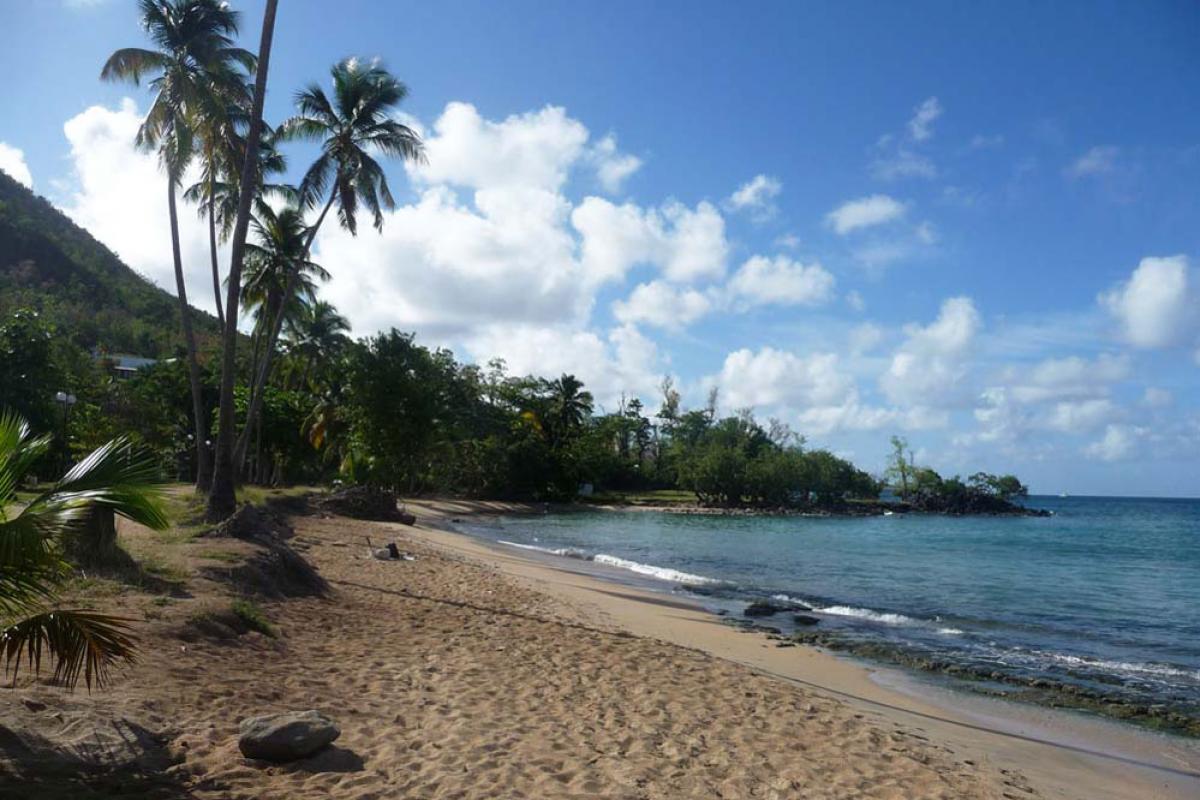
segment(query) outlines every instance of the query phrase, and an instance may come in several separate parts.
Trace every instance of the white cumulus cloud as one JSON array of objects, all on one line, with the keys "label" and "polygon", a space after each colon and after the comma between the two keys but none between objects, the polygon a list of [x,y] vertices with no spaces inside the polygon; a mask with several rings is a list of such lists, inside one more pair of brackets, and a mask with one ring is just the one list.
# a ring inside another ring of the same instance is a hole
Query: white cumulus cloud
[{"label": "white cumulus cloud", "polygon": [[764,346],[757,351],[742,349],[728,354],[720,372],[711,382],[720,387],[722,401],[730,408],[755,407],[789,407],[797,410],[804,407],[836,405],[850,397],[854,388],[852,378],[842,370],[837,354],[821,353],[803,356]]},{"label": "white cumulus cloud", "polygon": [[674,330],[679,330],[709,313],[715,307],[711,295],[689,288],[676,286],[661,280],[638,285],[626,300],[619,300],[614,303],[613,310],[614,316],[623,323],[642,323]]},{"label": "white cumulus cloud", "polygon": [[[172,294],[176,292],[167,204],[167,178],[158,166],[156,155],[141,152],[132,144],[143,117],[132,99],[124,98],[117,110],[98,105],[89,107],[66,122],[63,129],[69,143],[74,182],[73,191],[63,199],[63,210],[136,270]],[[178,209],[181,251],[189,302],[200,309],[214,310],[210,255],[206,225],[198,218],[195,207],[184,203],[180,195]],[[228,268],[228,251],[222,251],[220,258],[222,269]],[[193,168],[182,182],[185,187],[197,176]]]},{"label": "white cumulus cloud", "polygon": [[659,268],[668,280],[683,282],[719,278],[724,275],[729,250],[723,217],[711,203],[701,202],[693,209],[675,201],[658,208],[644,208],[632,203],[617,205],[599,197],[587,197],[572,211],[571,222],[582,237],[582,259],[587,280],[597,283],[620,279],[636,264],[648,264]]},{"label": "white cumulus cloud", "polygon": [[1128,280],[1100,297],[1100,301],[1119,322],[1124,338],[1132,345],[1142,348],[1160,348],[1178,344],[1200,323],[1200,303],[1189,285],[1189,267],[1187,258],[1182,255],[1143,258]]},{"label": "white cumulus cloud", "polygon": [[943,114],[942,106],[936,97],[929,97],[914,109],[914,113],[908,124],[909,133],[914,141],[925,141],[933,136],[932,124]]},{"label": "white cumulus cloud", "polygon": [[1135,455],[1138,445],[1147,433],[1146,429],[1130,425],[1110,424],[1105,429],[1104,436],[1084,447],[1084,453],[1091,458],[1109,462],[1129,459]]},{"label": "white cumulus cloud", "polygon": [[596,170],[597,179],[605,191],[611,194],[619,193],[626,179],[635,173],[642,165],[642,160],[634,155],[620,152],[617,147],[616,137],[611,134],[601,139],[590,152],[589,158]]},{"label": "white cumulus cloud", "polygon": [[826,215],[826,224],[841,236],[857,230],[890,222],[903,216],[907,210],[905,204],[887,195],[877,194],[846,202]]},{"label": "white cumulus cloud", "polygon": [[735,211],[750,210],[756,220],[761,221],[771,218],[777,212],[773,200],[782,192],[782,184],[780,180],[774,177],[763,174],[758,174],[752,179],[738,188],[727,200],[727,206]]},{"label": "white cumulus cloud", "polygon": [[23,150],[15,147],[4,142],[0,141],[0,169],[19,182],[32,189],[33,181],[31,172],[26,162]]},{"label": "white cumulus cloud", "polygon": [[979,313],[969,297],[954,297],[944,301],[937,318],[928,326],[910,325],[905,327],[906,339],[896,352],[880,382],[885,394],[894,402],[913,405],[937,405],[951,403],[960,392],[967,370],[967,359],[982,324]]},{"label": "white cumulus cloud", "polygon": [[727,287],[729,296],[736,302],[752,305],[803,305],[812,306],[825,303],[832,299],[835,285],[834,276],[817,263],[807,265],[784,256],[769,257],[755,256],[746,261],[732,277]]}]

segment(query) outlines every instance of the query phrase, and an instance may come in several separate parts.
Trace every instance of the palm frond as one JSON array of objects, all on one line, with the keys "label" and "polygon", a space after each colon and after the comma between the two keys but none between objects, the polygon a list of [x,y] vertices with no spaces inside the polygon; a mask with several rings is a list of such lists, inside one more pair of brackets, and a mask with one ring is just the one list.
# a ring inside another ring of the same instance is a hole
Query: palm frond
[{"label": "palm frond", "polygon": [[0,633],[0,655],[14,680],[23,664],[36,673],[40,672],[44,654],[55,660],[54,680],[73,689],[82,678],[89,690],[94,686],[101,688],[105,685],[111,668],[121,663],[132,664],[135,660],[135,640],[130,634],[131,620],[90,610],[72,609],[44,611],[25,618],[9,626]]},{"label": "palm frond", "polygon": [[127,81],[139,86],[143,74],[165,70],[169,61],[165,54],[141,48],[123,48],[114,52],[104,64],[101,71],[100,79],[112,82]]},{"label": "palm frond", "polygon": [[114,513],[155,529],[163,529],[169,525],[156,485],[159,481],[158,467],[150,454],[123,436],[98,448],[77,464],[46,494],[34,500],[25,511],[55,510],[66,513],[83,506],[97,505],[111,509]]}]

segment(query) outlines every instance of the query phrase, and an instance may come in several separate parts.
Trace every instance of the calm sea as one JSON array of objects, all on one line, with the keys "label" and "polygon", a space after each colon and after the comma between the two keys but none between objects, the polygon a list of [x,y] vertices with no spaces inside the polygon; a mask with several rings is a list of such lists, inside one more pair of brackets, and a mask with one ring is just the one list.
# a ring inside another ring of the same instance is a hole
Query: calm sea
[{"label": "calm sea", "polygon": [[[806,604],[821,621],[816,629],[927,659],[970,666],[973,671],[1102,687],[1106,693],[1125,693],[1136,702],[1159,702],[1194,713],[1200,709],[1200,500],[1070,497],[1033,497],[1029,505],[1054,511],[1052,517],[951,517],[916,515],[852,518],[690,516],[647,512],[592,512],[504,518],[493,524],[468,526],[466,533],[589,562],[587,568],[612,578],[639,581],[666,590],[697,594],[708,607],[737,615],[754,599],[776,597]],[[789,630],[790,614],[779,614],[763,622]]]}]

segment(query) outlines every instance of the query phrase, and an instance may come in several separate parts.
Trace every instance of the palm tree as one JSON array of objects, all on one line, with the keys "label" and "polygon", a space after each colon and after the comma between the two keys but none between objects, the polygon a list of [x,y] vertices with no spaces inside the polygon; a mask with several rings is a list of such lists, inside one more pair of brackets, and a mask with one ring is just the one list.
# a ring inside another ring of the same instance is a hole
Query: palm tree
[{"label": "palm tree", "polygon": [[73,688],[82,677],[88,687],[104,685],[111,666],[134,661],[135,651],[129,620],[87,609],[59,609],[50,605],[70,569],[61,557],[65,538],[93,535],[97,513],[115,514],[159,530],[169,525],[153,486],[158,472],[152,459],[125,439],[117,439],[95,450],[46,491],[37,494],[24,508],[12,513],[16,489],[37,461],[50,451],[52,436],[33,436],[27,423],[14,413],[0,413],[0,659],[15,672],[23,663],[39,671],[44,653],[55,661],[55,680]]},{"label": "palm tree", "polygon": [[195,154],[195,120],[216,114],[218,109],[245,91],[241,69],[251,69],[255,61],[254,55],[233,45],[238,28],[238,14],[218,0],[138,0],[142,25],[158,49],[126,48],[115,51],[101,69],[102,80],[127,81],[139,86],[143,76],[153,76],[148,83],[156,95],[135,139],[137,145],[149,150],[157,149],[168,178],[168,205],[173,262],[184,338],[187,351],[197,450],[197,489],[207,490],[211,473],[206,439],[207,417],[203,406],[200,373],[180,250],[176,193],[181,177]]},{"label": "palm tree", "polygon": [[[200,122],[202,143],[201,178],[184,192],[184,200],[197,204],[199,216],[207,221],[215,305],[219,323],[224,325],[220,285],[220,270],[218,260],[218,242],[227,242],[234,224],[238,202],[238,174],[245,155],[245,141],[236,128],[245,121],[245,113],[238,105],[232,105],[225,114],[208,116]],[[262,208],[267,197],[276,197],[292,204],[297,201],[297,192],[290,185],[266,182],[267,176],[284,174],[287,167],[286,157],[277,149],[274,134],[268,131],[262,138],[259,150],[258,191],[254,199],[257,208]]]},{"label": "palm tree", "polygon": [[[267,332],[274,327],[276,319],[281,317],[285,323],[299,319],[305,312],[305,307],[315,302],[316,289],[314,279],[328,280],[329,274],[324,268],[308,259],[306,245],[308,234],[301,212],[294,208],[286,208],[277,214],[267,205],[252,222],[259,243],[246,245],[246,265],[241,297],[242,306],[256,316],[254,369],[257,369],[259,348]],[[247,425],[252,426],[256,420],[248,417]]]},{"label": "palm tree", "polygon": [[285,319],[285,329],[284,334],[289,354],[297,359],[301,367],[302,384],[309,384],[315,365],[333,360],[349,341],[350,326],[348,320],[338,312],[332,304],[320,299],[302,306],[297,315]]},{"label": "palm tree", "polygon": [[[333,100],[318,85],[312,84],[297,95],[298,114],[280,126],[280,138],[321,141],[321,154],[307,171],[299,187],[301,204],[312,209],[325,198],[322,209],[309,233],[306,250],[310,248],[330,209],[337,203],[339,223],[352,234],[357,233],[357,213],[360,202],[371,212],[375,229],[382,230],[383,208],[392,209],[395,205],[384,171],[371,153],[380,153],[418,162],[424,158],[423,143],[415,131],[391,118],[395,108],[407,97],[407,87],[376,62],[366,64],[351,57],[332,66]],[[235,452],[235,464],[240,466],[246,454],[252,422],[261,409],[262,396],[283,320],[277,317],[267,337],[265,353],[253,383],[247,424],[243,427]],[[285,296],[292,296],[298,275],[294,274]]]},{"label": "palm tree", "polygon": [[238,205],[232,236],[230,268],[227,280],[226,315],[222,345],[222,367],[219,394],[218,422],[219,426],[215,454],[213,475],[206,515],[209,522],[222,520],[234,512],[236,505],[234,450],[234,422],[235,408],[234,385],[237,369],[237,326],[239,294],[253,191],[257,183],[258,152],[263,134],[263,111],[278,0],[266,0],[247,139],[247,149],[239,179]]},{"label": "palm tree", "polygon": [[588,392],[583,390],[583,383],[573,375],[565,374],[549,383],[550,401],[549,411],[556,438],[563,439],[571,432],[580,428],[593,409],[593,396]]}]

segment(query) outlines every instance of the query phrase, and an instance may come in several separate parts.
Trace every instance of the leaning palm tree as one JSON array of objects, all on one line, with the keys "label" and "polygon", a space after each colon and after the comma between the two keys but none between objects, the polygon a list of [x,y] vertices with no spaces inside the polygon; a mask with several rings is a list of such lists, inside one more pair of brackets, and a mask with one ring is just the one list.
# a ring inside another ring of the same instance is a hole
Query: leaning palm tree
[{"label": "leaning palm tree", "polygon": [[139,0],[141,23],[157,49],[126,48],[115,51],[102,68],[101,79],[139,84],[145,75],[155,96],[135,140],[137,146],[157,151],[168,178],[168,205],[173,262],[191,385],[197,454],[197,488],[206,491],[211,475],[206,439],[206,415],[202,401],[200,372],[180,250],[176,194],[181,179],[196,151],[195,121],[214,114],[232,100],[246,95],[243,71],[254,67],[254,55],[233,45],[238,29],[238,15],[219,0]]},{"label": "leaning palm tree", "polygon": [[52,604],[57,591],[70,571],[61,554],[67,538],[95,536],[97,516],[116,514],[159,530],[168,524],[154,487],[158,471],[152,459],[125,439],[114,440],[92,452],[51,487],[35,496],[25,507],[14,511],[15,491],[38,460],[45,456],[51,445],[51,436],[33,436],[27,423],[12,412],[0,414],[0,658],[14,674],[24,664],[38,672],[45,654],[55,661],[55,680],[72,688],[82,679],[88,687],[104,685],[111,667],[134,659],[135,652],[128,619],[85,609],[54,608]]},{"label": "leaning palm tree", "polygon": [[[253,365],[252,375],[257,369],[263,342],[279,317],[285,322],[297,320],[304,312],[304,306],[315,302],[316,290],[315,280],[327,281],[330,276],[324,268],[308,259],[306,245],[308,234],[301,212],[294,208],[286,208],[278,213],[265,205],[252,221],[258,243],[247,243],[244,278],[241,295],[242,307],[255,317]],[[256,420],[250,416],[245,424],[252,427]]]},{"label": "leaning palm tree", "polygon": [[[340,224],[353,235],[357,233],[357,214],[360,203],[371,212],[375,229],[382,230],[384,209],[396,206],[385,175],[372,153],[394,156],[414,162],[424,159],[423,143],[416,132],[391,117],[395,109],[407,96],[407,87],[375,61],[367,64],[351,57],[332,66],[333,100],[316,83],[302,90],[297,97],[298,115],[286,121],[279,129],[281,138],[321,141],[321,153],[305,174],[299,189],[302,206],[311,209],[323,203],[322,209],[310,230],[305,250],[309,250],[330,209],[336,204]],[[277,318],[265,341],[266,349],[254,381],[247,419],[252,420],[260,412],[262,396],[283,321]],[[235,465],[243,463],[252,426],[249,422],[243,428],[235,450]],[[286,294],[293,294],[293,285]]]},{"label": "leaning palm tree", "polygon": [[[232,108],[225,117],[211,116],[202,121],[201,178],[184,192],[184,199],[197,205],[198,214],[207,222],[215,303],[219,324],[224,325],[218,257],[218,244],[228,241],[234,225],[238,204],[238,176],[246,150],[244,137],[239,134],[236,126],[244,122],[245,114],[238,108]],[[286,157],[276,148],[276,138],[273,132],[265,131],[261,139],[258,155],[258,188],[253,200],[258,214],[266,206],[268,198],[280,199],[288,203],[297,203],[298,193],[288,184],[267,182],[268,177],[282,175],[287,169]]]}]

